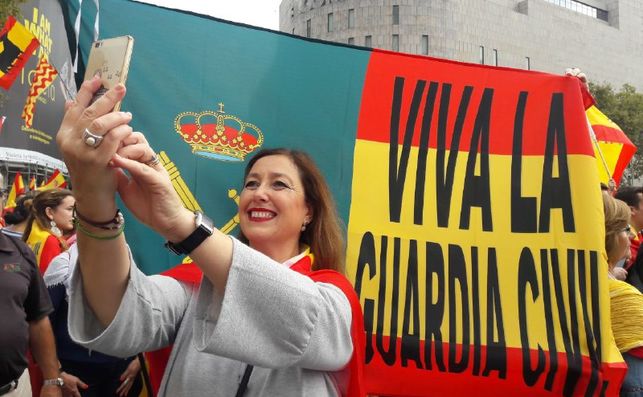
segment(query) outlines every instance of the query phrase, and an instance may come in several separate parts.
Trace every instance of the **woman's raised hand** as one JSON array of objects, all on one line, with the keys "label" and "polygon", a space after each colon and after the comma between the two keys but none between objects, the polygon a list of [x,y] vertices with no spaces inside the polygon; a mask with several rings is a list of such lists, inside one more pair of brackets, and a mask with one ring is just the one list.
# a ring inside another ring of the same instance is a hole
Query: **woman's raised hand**
[{"label": "woman's raised hand", "polygon": [[172,241],[181,241],[185,236],[185,230],[193,229],[194,215],[184,207],[174,189],[167,173],[142,133],[133,131],[129,124],[133,116],[127,112],[111,112],[115,105],[125,97],[125,87],[119,84],[90,105],[93,95],[101,86],[100,78],[95,77],[83,83],[74,102],[69,103],[56,139],[69,171],[79,211],[89,218],[97,220],[111,219],[115,211],[115,196],[117,189],[127,207],[141,221]]},{"label": "woman's raised hand", "polygon": [[133,117],[129,112],[112,112],[116,103],[122,100],[125,95],[125,87],[119,84],[90,105],[93,95],[101,86],[101,81],[97,76],[83,83],[74,102],[68,103],[64,117],[56,139],[70,174],[72,184],[78,205],[83,208],[84,214],[93,219],[108,219],[113,216],[115,205],[115,195],[117,184],[116,170],[108,165],[121,145],[124,139],[132,134],[132,129],[128,124]]},{"label": "woman's raised hand", "polygon": [[[119,195],[130,211],[140,220],[171,241],[179,241],[187,236],[182,230],[187,227],[188,235],[194,228],[194,215],[184,207],[178,195],[174,189],[168,174],[143,134],[135,132],[123,140],[123,145],[112,159],[113,166],[118,167],[117,177]],[[123,170],[127,171],[129,175],[125,174]]]}]

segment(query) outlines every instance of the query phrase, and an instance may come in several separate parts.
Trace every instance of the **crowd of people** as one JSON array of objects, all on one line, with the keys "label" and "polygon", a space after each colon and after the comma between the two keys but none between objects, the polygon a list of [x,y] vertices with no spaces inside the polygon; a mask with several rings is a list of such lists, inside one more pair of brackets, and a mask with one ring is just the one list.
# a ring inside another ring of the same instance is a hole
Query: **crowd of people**
[{"label": "crowd of people", "polygon": [[[205,214],[192,212],[183,207],[168,175],[144,136],[130,128],[131,113],[111,111],[126,94],[121,84],[90,104],[93,95],[101,86],[98,78],[84,82],[75,101],[69,105],[56,139],[69,169],[73,190],[57,189],[28,193],[18,199],[15,208],[4,216],[7,225],[0,234],[0,257],[4,271],[0,273],[0,311],[9,319],[0,330],[0,395],[15,396],[137,396],[142,390],[140,353],[172,347],[165,363],[158,396],[206,396],[216,388],[218,396],[365,396],[362,379],[364,360],[364,329],[359,300],[343,273],[345,245],[331,193],[320,171],[305,152],[287,149],[263,149],[247,163],[239,205],[240,234],[235,238],[217,231]],[[605,251],[607,256],[612,328],[615,340],[629,368],[621,396],[643,396],[643,298],[641,294],[643,207],[643,188],[625,187],[615,193],[602,192],[605,218]],[[126,223],[116,202],[117,195],[137,219],[162,236],[173,253],[188,254],[195,261],[181,274],[145,276],[134,261],[123,232]]]},{"label": "crowd of people", "polygon": [[[28,276],[22,280],[2,279],[0,283],[10,288],[5,290],[7,301],[16,303],[18,298],[25,297],[23,316],[15,316],[15,310],[7,313],[13,321],[12,326],[3,330],[18,337],[17,329],[27,326],[28,334],[20,333],[20,338],[6,341],[7,345],[15,346],[16,351],[7,357],[0,372],[0,384],[15,388],[14,394],[20,396],[42,395],[51,396],[63,391],[63,395],[78,396],[138,396],[141,389],[140,378],[134,376],[140,368],[139,361],[134,357],[126,360],[90,351],[72,342],[67,329],[67,302],[70,271],[61,265],[61,260],[57,256],[72,253],[76,250],[75,227],[73,221],[74,196],[70,190],[56,188],[40,191],[29,191],[17,198],[15,207],[8,208],[3,215],[5,226],[0,231],[0,246],[4,246],[12,259],[19,255],[21,259],[11,271],[21,276]],[[31,354],[19,354],[20,350],[27,353],[24,343],[28,339]],[[15,322],[19,318],[24,318],[26,323]],[[23,365],[28,365],[28,369],[23,372]],[[27,281],[20,285],[15,281]],[[133,382],[124,382],[129,377]],[[0,389],[0,394],[9,391]],[[16,378],[16,371],[22,374]],[[9,381],[4,382],[8,375]]]}]

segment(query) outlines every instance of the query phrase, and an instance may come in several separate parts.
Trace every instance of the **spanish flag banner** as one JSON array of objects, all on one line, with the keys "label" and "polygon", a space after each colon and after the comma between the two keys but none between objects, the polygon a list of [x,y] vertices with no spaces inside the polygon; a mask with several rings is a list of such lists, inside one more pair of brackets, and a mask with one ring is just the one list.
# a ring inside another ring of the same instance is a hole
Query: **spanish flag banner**
[{"label": "spanish flag banner", "polygon": [[586,109],[586,114],[595,138],[596,143],[594,148],[599,171],[599,177],[602,182],[608,184],[612,178],[618,187],[623,173],[636,151],[636,147],[618,125],[611,120],[594,105]]},{"label": "spanish flag banner", "polygon": [[6,90],[10,88],[18,74],[24,66],[35,49],[39,46],[39,42],[31,32],[11,16],[9,16],[2,31],[0,31],[0,86]]},{"label": "spanish flag banner", "polygon": [[42,191],[51,189],[56,188],[66,188],[66,181],[63,175],[58,168],[54,172],[44,184],[40,186],[37,190]]},{"label": "spanish flag banner", "polygon": [[[101,3],[101,37],[132,35],[136,41],[122,110],[134,112],[133,129],[146,132],[186,206],[207,212],[227,234],[238,234],[238,204],[246,161],[261,148],[292,147],[308,151],[317,162],[330,185],[347,230],[346,270],[361,300],[366,334],[366,383],[369,394],[392,396],[617,396],[626,369],[610,331],[607,265],[604,259],[604,224],[598,174],[579,83],[575,78],[514,69],[490,67],[317,41],[126,0]],[[136,262],[148,273],[159,273],[178,264],[175,255],[160,249],[163,240],[127,214],[128,240]],[[92,33],[93,24],[81,28]]]},{"label": "spanish flag banner", "polygon": [[40,94],[51,84],[58,74],[57,70],[50,64],[45,57],[41,57],[34,73],[29,92],[21,117],[25,122],[26,127],[31,128],[37,99]]},{"label": "spanish flag banner", "polygon": [[36,177],[34,176],[32,176],[29,182],[29,190],[31,191],[35,190],[37,185],[36,184]]},{"label": "spanish flag banner", "polygon": [[25,188],[23,179],[21,173],[17,172],[14,178],[14,180],[6,201],[5,209],[8,209],[16,207],[16,201],[19,196],[25,193]]}]

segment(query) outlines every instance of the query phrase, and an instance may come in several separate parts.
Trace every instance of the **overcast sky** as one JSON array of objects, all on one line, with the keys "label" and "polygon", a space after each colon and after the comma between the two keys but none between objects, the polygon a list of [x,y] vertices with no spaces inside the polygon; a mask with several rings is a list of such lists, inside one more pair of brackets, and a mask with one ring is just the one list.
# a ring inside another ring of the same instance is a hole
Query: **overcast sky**
[{"label": "overcast sky", "polygon": [[278,22],[278,11],[281,0],[136,0],[138,1],[156,4],[172,8],[186,10],[215,17],[256,26],[277,30],[279,29]]}]

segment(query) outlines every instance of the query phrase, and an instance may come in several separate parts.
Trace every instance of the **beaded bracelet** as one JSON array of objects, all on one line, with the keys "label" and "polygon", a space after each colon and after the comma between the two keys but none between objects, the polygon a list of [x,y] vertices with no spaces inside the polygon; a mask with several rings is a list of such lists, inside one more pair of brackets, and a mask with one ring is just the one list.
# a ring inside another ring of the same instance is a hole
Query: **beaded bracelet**
[{"label": "beaded bracelet", "polygon": [[[91,232],[84,227],[82,225],[79,218],[74,218],[73,221],[76,228],[79,232],[91,238],[98,240],[112,240],[116,238],[121,235],[124,231],[125,226],[123,221],[116,233],[112,235],[103,236]],[[110,230],[115,230],[113,229],[107,229]]]},{"label": "beaded bracelet", "polygon": [[73,210],[72,216],[81,220],[87,224],[91,226],[105,230],[116,230],[122,227],[125,221],[120,209],[117,209],[115,214],[113,218],[108,221],[104,222],[97,222],[89,219],[78,212],[75,204]]}]

